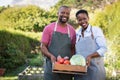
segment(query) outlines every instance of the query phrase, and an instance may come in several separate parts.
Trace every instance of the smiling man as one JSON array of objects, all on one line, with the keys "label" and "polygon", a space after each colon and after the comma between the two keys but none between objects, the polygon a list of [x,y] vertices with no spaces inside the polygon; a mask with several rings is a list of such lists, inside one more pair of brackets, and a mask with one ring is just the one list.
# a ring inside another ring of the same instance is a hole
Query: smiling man
[{"label": "smiling man", "polygon": [[71,8],[70,8],[67,6],[61,6],[58,11],[58,19],[57,21],[52,23],[48,25],[44,28],[41,42],[41,50],[44,56],[46,56],[46,60],[44,75],[44,80],[72,80],[72,75],[65,74],[61,74],[59,73],[60,74],[54,73],[52,71],[52,63],[56,62],[58,56],[60,55],[62,57],[68,56],[70,59],[73,54],[74,54],[75,50],[76,35],[75,30],[71,25],[67,23],[69,19]]}]

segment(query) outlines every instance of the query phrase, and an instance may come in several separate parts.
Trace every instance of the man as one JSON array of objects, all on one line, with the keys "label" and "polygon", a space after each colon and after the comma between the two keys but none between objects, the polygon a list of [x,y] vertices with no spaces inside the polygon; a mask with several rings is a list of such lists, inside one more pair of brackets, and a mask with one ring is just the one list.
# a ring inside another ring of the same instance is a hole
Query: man
[{"label": "man", "polygon": [[58,56],[60,55],[62,57],[68,56],[70,59],[72,55],[73,55],[75,51],[75,47],[76,35],[75,30],[72,26],[67,23],[69,19],[71,9],[67,6],[61,6],[58,11],[58,19],[57,21],[52,23],[48,25],[44,28],[41,42],[41,50],[44,56],[46,56],[45,68],[44,73],[44,80],[72,80],[72,75],[64,74],[62,74],[58,73],[60,74],[54,73],[52,71],[52,63],[56,63],[54,62],[56,61]]},{"label": "man", "polygon": [[76,14],[76,16],[78,23],[81,27],[76,34],[77,34],[76,37],[77,35],[76,48],[76,54],[80,54],[84,56],[86,58],[87,66],[88,66],[87,75],[81,76],[77,75],[75,78],[75,80],[105,80],[105,76],[104,61],[103,62],[104,53],[107,51],[106,42],[104,35],[102,31],[99,27],[94,27],[92,26],[88,23],[89,19],[88,12],[85,10],[79,10]]}]

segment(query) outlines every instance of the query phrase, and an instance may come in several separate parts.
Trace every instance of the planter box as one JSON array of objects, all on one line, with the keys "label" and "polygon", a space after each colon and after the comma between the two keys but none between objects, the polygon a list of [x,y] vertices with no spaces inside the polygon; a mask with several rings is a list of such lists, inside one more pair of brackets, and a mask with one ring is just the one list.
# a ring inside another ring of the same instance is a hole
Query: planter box
[{"label": "planter box", "polygon": [[18,74],[18,80],[43,80],[43,68],[39,67],[34,67],[28,66],[24,71]]},{"label": "planter box", "polygon": [[0,76],[3,76],[5,72],[5,69],[4,68],[0,68]]},{"label": "planter box", "polygon": [[86,75],[87,71],[87,66],[82,66],[74,65],[70,65],[58,64],[54,63],[56,64],[53,64],[53,67],[52,72],[56,73],[60,73],[71,74],[75,74]]}]

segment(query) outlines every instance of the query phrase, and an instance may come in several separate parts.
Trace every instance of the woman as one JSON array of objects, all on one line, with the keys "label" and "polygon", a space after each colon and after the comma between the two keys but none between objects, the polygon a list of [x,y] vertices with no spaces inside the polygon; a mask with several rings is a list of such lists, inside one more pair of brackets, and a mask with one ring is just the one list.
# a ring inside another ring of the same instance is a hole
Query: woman
[{"label": "woman", "polygon": [[104,54],[107,50],[105,37],[104,36],[102,30],[100,28],[91,26],[88,22],[89,20],[88,12],[85,10],[79,10],[76,14],[76,16],[78,23],[81,27],[76,34],[77,34],[76,37],[77,35],[76,46],[76,54],[80,54],[84,56],[86,58],[87,66],[88,66],[87,75],[81,75],[83,76],[77,75],[75,76],[75,80],[105,80],[105,73],[104,64],[103,60]]}]

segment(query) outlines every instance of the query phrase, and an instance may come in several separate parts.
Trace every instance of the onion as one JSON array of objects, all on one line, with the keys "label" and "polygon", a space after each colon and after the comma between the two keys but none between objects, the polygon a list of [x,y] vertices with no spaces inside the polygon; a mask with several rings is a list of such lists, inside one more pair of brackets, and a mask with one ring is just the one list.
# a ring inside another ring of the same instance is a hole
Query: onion
[{"label": "onion", "polygon": [[65,56],[64,59],[67,60],[70,58],[67,56]]}]

